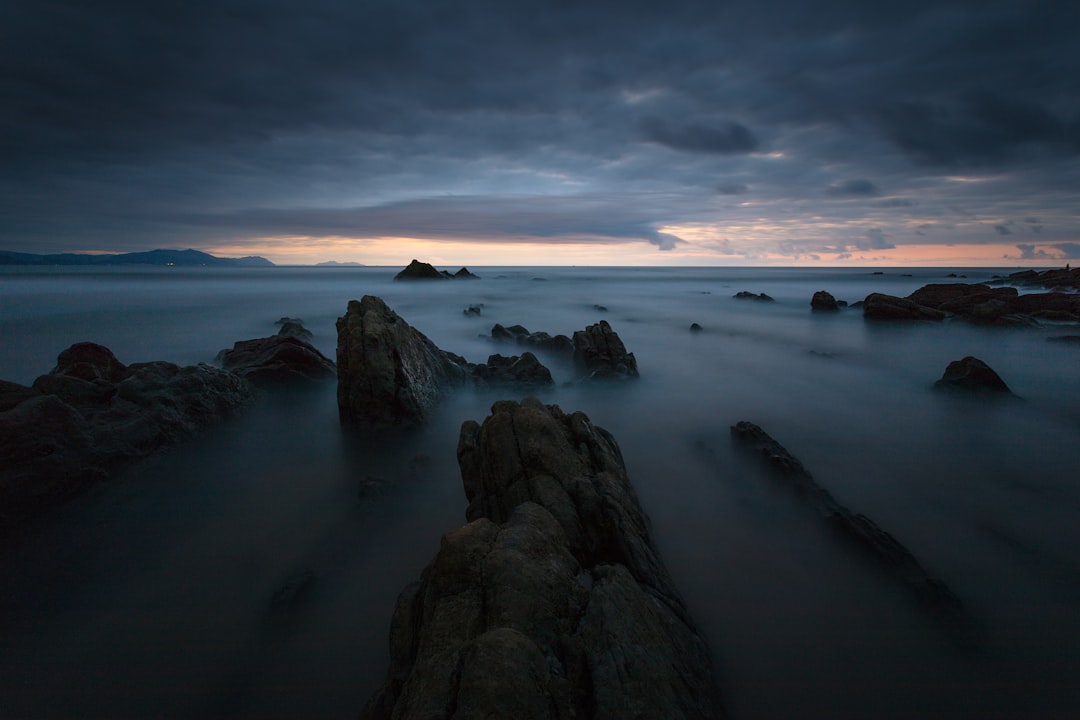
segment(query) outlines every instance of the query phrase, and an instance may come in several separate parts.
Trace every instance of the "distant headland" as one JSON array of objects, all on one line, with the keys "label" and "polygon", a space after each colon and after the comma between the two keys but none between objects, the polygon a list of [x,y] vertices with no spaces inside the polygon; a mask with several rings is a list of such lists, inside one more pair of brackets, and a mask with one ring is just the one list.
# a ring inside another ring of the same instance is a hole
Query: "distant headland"
[{"label": "distant headland", "polygon": [[192,249],[180,250],[156,249],[152,251],[117,254],[79,254],[73,253],[51,254],[38,254],[0,251],[0,265],[102,266],[113,265],[144,265],[192,267],[197,266],[228,267],[273,267],[274,263],[262,257],[252,256],[237,258],[222,258]]}]

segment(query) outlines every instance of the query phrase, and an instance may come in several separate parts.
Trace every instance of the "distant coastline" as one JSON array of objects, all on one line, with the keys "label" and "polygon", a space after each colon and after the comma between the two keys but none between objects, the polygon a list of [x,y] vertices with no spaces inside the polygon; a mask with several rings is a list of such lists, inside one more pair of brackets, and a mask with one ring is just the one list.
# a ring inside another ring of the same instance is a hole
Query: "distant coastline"
[{"label": "distant coastline", "polygon": [[83,254],[73,253],[51,254],[40,254],[0,251],[0,265],[47,266],[88,266],[143,265],[194,267],[201,266],[224,267],[273,267],[274,263],[262,257],[252,256],[237,258],[222,258],[191,249],[183,250],[157,249],[152,251],[117,254]]}]

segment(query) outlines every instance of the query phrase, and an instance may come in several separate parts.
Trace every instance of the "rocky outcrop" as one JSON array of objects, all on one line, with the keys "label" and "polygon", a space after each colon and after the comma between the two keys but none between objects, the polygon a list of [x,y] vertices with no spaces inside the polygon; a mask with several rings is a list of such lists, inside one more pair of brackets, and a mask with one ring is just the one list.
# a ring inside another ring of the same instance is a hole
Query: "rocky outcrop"
[{"label": "rocky outcrop", "polygon": [[572,339],[574,348],[574,363],[582,374],[591,379],[626,379],[638,377],[637,363],[633,353],[628,352],[620,338],[607,321],[602,321],[575,332]]},{"label": "rocky outcrop", "polygon": [[983,361],[972,356],[968,356],[960,360],[950,362],[943,374],[942,378],[935,382],[934,389],[969,393],[1000,395],[1012,395],[1008,386],[995,371]]},{"label": "rocky outcrop", "polygon": [[775,302],[774,298],[764,293],[757,293],[757,294],[747,291],[740,291],[733,296],[734,298],[739,299],[751,300],[763,302]]},{"label": "rocky outcrop", "polygon": [[346,314],[337,320],[338,344],[337,348],[338,404],[341,424],[374,427],[422,424],[436,404],[450,389],[465,384],[469,369],[460,359],[441,350],[423,334],[412,327],[377,297],[368,295],[357,301],[349,301]]},{"label": "rocky outcrop", "polygon": [[336,365],[306,340],[312,334],[297,320],[283,318],[282,326],[277,336],[240,341],[236,342],[231,349],[221,351],[216,358],[223,368],[257,384],[277,384],[329,379],[336,375]]},{"label": "rocky outcrop", "polygon": [[940,321],[948,317],[945,312],[921,305],[909,299],[892,296],[880,293],[870,293],[863,302],[862,308],[864,318],[873,320],[896,321]]},{"label": "rocky outcrop", "polygon": [[943,582],[931,576],[921,565],[912,553],[891,535],[863,514],[854,513],[836,501],[828,491],[817,483],[801,462],[758,426],[743,420],[730,428],[733,439],[759,456],[776,477],[784,482],[811,508],[820,515],[843,539],[874,559],[881,568],[902,582],[925,608],[946,618],[959,616],[963,604]]},{"label": "rocky outcrop", "polygon": [[478,279],[478,276],[474,274],[464,267],[452,274],[447,271],[440,271],[430,264],[413,259],[410,264],[396,275],[394,280],[432,280],[455,279]]},{"label": "rocky outcrop", "polygon": [[1080,290],[1080,268],[1072,269],[1067,265],[1065,269],[1057,268],[1043,271],[1027,270],[1010,274],[1000,280],[1016,285],[1027,287],[1037,287],[1068,290]]},{"label": "rocky outcrop", "polygon": [[570,337],[563,335],[551,335],[545,332],[531,332],[522,325],[513,325],[509,327],[496,323],[491,329],[491,338],[496,341],[503,342],[512,342],[518,345],[550,353],[556,355],[573,355],[574,345]]},{"label": "rocky outcrop", "polygon": [[181,367],[164,361],[124,365],[106,347],[92,343],[77,343],[59,354],[56,368],[35,380],[32,390],[5,382],[7,406],[0,414],[0,510],[0,522],[15,522],[49,509],[89,485],[105,479],[126,463],[178,442],[232,414],[251,397],[247,383],[230,372],[204,365]]},{"label": "rocky outcrop", "polygon": [[568,720],[572,718],[723,718],[709,651],[690,618],[651,540],[648,521],[631,486],[615,439],[580,413],[568,414],[531,398],[522,403],[498,402],[482,426],[470,421],[463,424],[457,453],[468,504],[467,525],[444,536],[438,555],[397,600],[390,631],[391,658],[387,681],[360,714],[366,720],[430,718],[503,718]]},{"label": "rocky outcrop", "polygon": [[512,385],[524,388],[536,388],[554,385],[553,379],[549,369],[542,364],[532,352],[525,352],[520,356],[506,357],[498,354],[490,355],[486,363],[470,366],[473,379],[479,385]]},{"label": "rocky outcrop", "polygon": [[823,311],[827,312],[839,310],[839,305],[834,296],[826,291],[816,291],[812,297],[811,302],[811,307],[813,311]]}]

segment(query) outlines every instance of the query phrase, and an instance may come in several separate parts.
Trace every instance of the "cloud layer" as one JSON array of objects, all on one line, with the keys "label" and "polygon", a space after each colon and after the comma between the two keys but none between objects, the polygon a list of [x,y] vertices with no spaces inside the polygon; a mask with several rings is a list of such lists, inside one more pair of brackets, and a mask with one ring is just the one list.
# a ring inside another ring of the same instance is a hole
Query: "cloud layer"
[{"label": "cloud layer", "polygon": [[312,259],[320,259],[319,237],[400,238],[405,256],[409,239],[483,243],[591,244],[609,247],[613,264],[629,248],[648,248],[688,262],[857,260],[908,245],[979,246],[1015,241],[1015,260],[1042,261],[1069,255],[1080,234],[1075,198],[1080,185],[1080,56],[1074,49],[1080,6],[1059,1],[910,2],[899,6],[841,0],[816,5],[749,2],[398,2],[193,0],[183,4],[57,1],[0,7],[0,248],[38,252],[250,245],[282,235],[310,238]]}]

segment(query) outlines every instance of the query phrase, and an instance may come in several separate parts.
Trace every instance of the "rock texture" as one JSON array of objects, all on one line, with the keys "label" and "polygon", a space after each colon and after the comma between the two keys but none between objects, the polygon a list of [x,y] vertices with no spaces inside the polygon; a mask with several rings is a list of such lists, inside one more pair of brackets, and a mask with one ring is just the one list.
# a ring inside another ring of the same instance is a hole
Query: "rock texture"
[{"label": "rock texture", "polygon": [[881,568],[903,582],[921,604],[933,613],[946,617],[958,616],[962,609],[962,603],[943,582],[931,576],[921,565],[912,553],[891,535],[863,514],[854,513],[836,501],[828,491],[817,483],[801,462],[758,426],[750,422],[742,421],[731,427],[732,436],[735,441],[755,452],[778,478],[791,487],[807,505],[818,513],[846,540],[877,561]]},{"label": "rock texture", "polygon": [[590,379],[626,379],[638,377],[637,363],[633,353],[628,352],[620,338],[607,321],[603,320],[573,334],[574,362],[580,372]]},{"label": "rock texture", "polygon": [[1008,386],[992,368],[981,360],[972,356],[968,356],[960,360],[950,362],[942,376],[934,385],[935,389],[964,392],[968,393],[1012,395]]},{"label": "rock texture", "polygon": [[299,320],[283,318],[278,335],[236,342],[231,349],[221,351],[216,358],[222,367],[250,381],[260,384],[272,384],[329,379],[336,375],[336,365],[306,340],[312,336]]},{"label": "rock texture", "polygon": [[633,493],[615,440],[580,413],[569,414],[531,398],[522,403],[497,402],[482,426],[470,421],[462,425],[458,454],[468,505],[469,524],[444,536],[441,548],[418,582],[406,587],[395,607],[390,634],[391,663],[386,682],[361,713],[364,720],[448,718],[568,719],[573,718],[723,718],[708,649],[690,619],[651,541],[647,519]]},{"label": "rock texture", "polygon": [[811,302],[811,308],[815,311],[837,311],[840,307],[834,296],[826,291],[816,291],[812,297]]},{"label": "rock texture", "polygon": [[530,352],[525,352],[520,356],[507,357],[497,354],[491,355],[485,364],[470,365],[474,381],[482,385],[513,385],[525,388],[549,386],[554,384],[550,370],[546,367]]},{"label": "rock texture", "polygon": [[469,372],[466,364],[459,358],[441,350],[423,334],[412,327],[377,297],[368,295],[357,301],[349,301],[346,314],[337,320],[338,344],[337,349],[338,401],[341,424],[374,427],[422,424],[436,404],[449,390],[466,382]]},{"label": "rock texture", "polygon": [[46,510],[93,483],[104,480],[129,461],[177,443],[201,429],[228,416],[250,399],[249,385],[235,374],[205,365],[182,367],[164,361],[124,365],[106,347],[92,343],[78,343],[61,352],[53,371],[36,379],[32,389],[6,382],[0,388],[6,400],[0,418],[0,504],[0,524],[13,523]]}]

